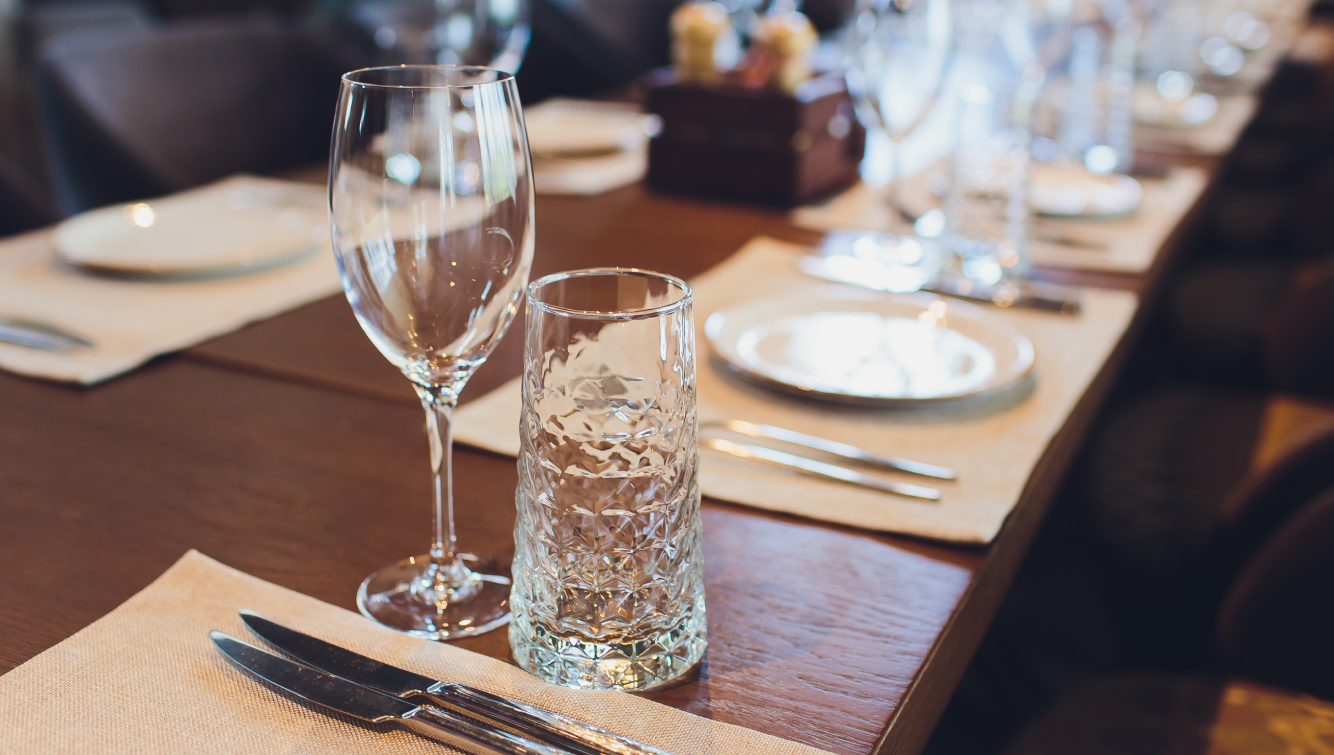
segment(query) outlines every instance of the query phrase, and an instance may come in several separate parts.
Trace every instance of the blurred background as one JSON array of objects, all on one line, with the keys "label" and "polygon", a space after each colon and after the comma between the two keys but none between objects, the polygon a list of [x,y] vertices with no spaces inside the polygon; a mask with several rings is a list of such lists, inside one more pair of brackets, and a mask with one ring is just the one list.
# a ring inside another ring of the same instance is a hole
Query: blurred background
[{"label": "blurred background", "polygon": [[[245,129],[244,117],[220,112],[223,123],[201,122],[191,103],[168,100],[232,81],[262,76],[271,84],[280,80],[314,109],[310,116],[324,133],[338,84],[323,77],[366,65],[407,62],[480,62],[519,71],[520,90],[527,104],[558,94],[576,95],[622,88],[643,72],[668,62],[668,18],[676,0],[502,0],[444,3],[415,0],[0,0],[0,170],[12,202],[24,201],[34,228],[60,215],[133,195],[180,189],[182,181],[218,178],[199,165],[194,176],[143,175],[146,144],[77,144],[90,141],[116,141],[143,126],[189,117],[189,129]],[[110,174],[100,187],[77,185],[86,176],[69,177],[71,146]],[[274,157],[247,155],[238,166],[263,172],[290,166],[275,164]],[[321,156],[300,151],[280,163],[317,162]],[[179,139],[174,128],[152,127],[154,138]],[[204,98],[243,97],[241,92],[213,89]],[[129,152],[118,161],[106,153]],[[252,110],[275,104],[255,102]],[[152,113],[132,113],[143,106]]]}]

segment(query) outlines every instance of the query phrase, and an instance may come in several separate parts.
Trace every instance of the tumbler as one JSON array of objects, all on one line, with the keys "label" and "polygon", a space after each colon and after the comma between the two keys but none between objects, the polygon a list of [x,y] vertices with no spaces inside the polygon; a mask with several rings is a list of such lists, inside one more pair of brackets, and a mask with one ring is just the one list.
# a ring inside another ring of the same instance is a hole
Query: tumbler
[{"label": "tumbler", "polygon": [[690,286],[675,277],[634,269],[602,268],[555,274],[533,282],[528,289],[515,550],[509,636],[517,664],[537,677],[563,686],[640,691],[662,686],[685,675],[701,660],[707,643],[699,507],[695,348]]}]

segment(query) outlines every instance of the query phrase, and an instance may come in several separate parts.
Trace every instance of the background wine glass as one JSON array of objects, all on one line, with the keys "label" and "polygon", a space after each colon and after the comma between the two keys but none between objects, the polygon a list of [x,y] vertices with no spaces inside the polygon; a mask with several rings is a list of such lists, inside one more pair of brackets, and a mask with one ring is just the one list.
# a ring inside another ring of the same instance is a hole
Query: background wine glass
[{"label": "background wine glass", "polygon": [[493,67],[513,73],[519,69],[530,39],[529,0],[364,0],[353,7],[352,14],[357,24],[368,32],[379,50],[378,60],[386,64],[444,64]]},{"label": "background wine glass", "polygon": [[359,323],[380,352],[408,377],[426,409],[434,492],[433,525],[430,551],[381,569],[362,583],[357,600],[362,612],[388,626],[433,639],[480,633],[508,622],[509,579],[474,573],[459,558],[454,530],[451,479],[451,418],[461,388],[502,337],[513,318],[529,274],[533,252],[534,214],[529,149],[513,75],[493,69],[425,66],[357,70],[344,76],[336,118],[329,184],[333,240],[345,292]]},{"label": "background wine glass", "polygon": [[882,130],[889,139],[890,178],[887,194],[896,211],[905,216],[898,192],[904,173],[903,142],[927,116],[938,98],[944,81],[952,47],[952,21],[950,0],[859,0],[849,31],[849,64],[846,77],[859,119],[869,128]]},{"label": "background wine glass", "polygon": [[1039,0],[1027,0],[1028,33],[1033,49],[1031,62],[1041,67],[1044,79],[1033,117],[1033,157],[1041,162],[1063,162],[1086,166],[1095,173],[1128,172],[1133,161],[1131,110],[1137,49],[1141,28],[1126,0],[1077,0],[1059,5]]}]

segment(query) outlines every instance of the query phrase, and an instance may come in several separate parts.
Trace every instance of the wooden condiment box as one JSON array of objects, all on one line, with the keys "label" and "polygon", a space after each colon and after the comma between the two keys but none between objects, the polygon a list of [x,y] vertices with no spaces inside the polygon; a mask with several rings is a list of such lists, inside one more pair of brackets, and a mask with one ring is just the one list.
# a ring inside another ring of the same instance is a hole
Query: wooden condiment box
[{"label": "wooden condiment box", "polygon": [[856,182],[865,144],[865,132],[856,119],[841,75],[826,75],[804,82],[793,96],[770,90],[731,85],[703,86],[678,82],[668,70],[651,75],[646,110],[662,118],[661,132],[650,142],[648,182],[652,188],[665,191],[791,206],[821,198]]}]

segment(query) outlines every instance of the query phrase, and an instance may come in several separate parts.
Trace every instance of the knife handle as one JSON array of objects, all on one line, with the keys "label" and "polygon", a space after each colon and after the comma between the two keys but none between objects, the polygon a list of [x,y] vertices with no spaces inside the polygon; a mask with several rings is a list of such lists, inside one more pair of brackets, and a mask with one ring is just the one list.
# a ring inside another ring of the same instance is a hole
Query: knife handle
[{"label": "knife handle", "polygon": [[446,705],[460,708],[467,712],[581,755],[670,755],[664,751],[589,724],[463,685],[446,683],[427,691],[426,696]]},{"label": "knife handle", "polygon": [[399,720],[406,727],[420,735],[477,755],[567,755],[566,751],[558,750],[470,720],[425,706],[421,706],[403,715]]}]

